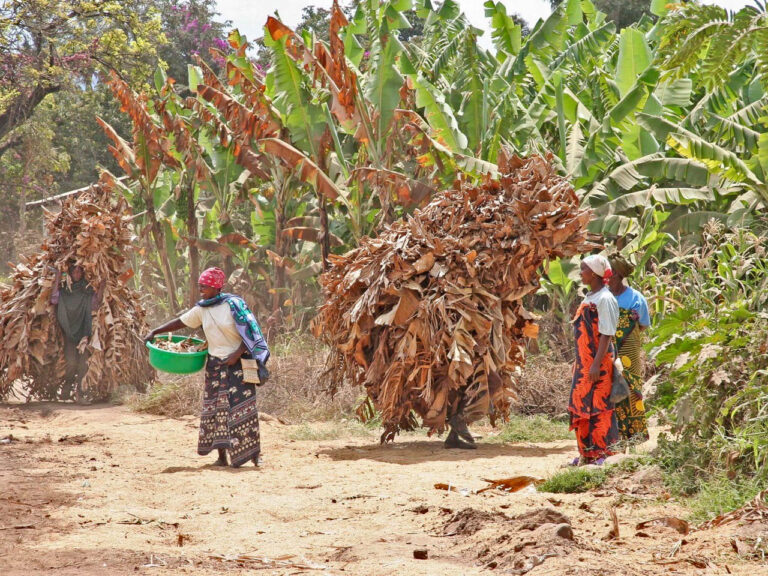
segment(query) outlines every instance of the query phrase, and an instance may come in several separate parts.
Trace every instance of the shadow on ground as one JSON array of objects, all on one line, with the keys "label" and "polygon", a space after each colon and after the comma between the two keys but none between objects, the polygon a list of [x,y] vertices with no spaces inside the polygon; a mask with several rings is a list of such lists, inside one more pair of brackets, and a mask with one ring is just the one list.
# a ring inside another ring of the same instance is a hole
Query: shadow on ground
[{"label": "shadow on ground", "polygon": [[176,466],[168,467],[162,470],[161,473],[168,474],[187,472],[214,471],[220,473],[231,473],[236,474],[250,472],[260,472],[260,468],[255,466],[251,463],[238,468],[234,468],[227,466],[220,466],[212,464],[208,464],[197,466]]},{"label": "shadow on ground", "polygon": [[0,403],[0,410],[18,410],[24,413],[38,415],[44,417],[48,417],[60,412],[87,412],[98,411],[114,407],[114,405],[108,402],[85,404],[77,404],[73,402],[33,401],[32,401],[24,403]]},{"label": "shadow on ground", "polygon": [[318,451],[318,455],[325,455],[336,461],[373,460],[392,464],[411,465],[431,461],[468,461],[480,459],[490,459],[500,457],[538,458],[556,454],[563,454],[571,452],[575,449],[569,444],[551,447],[520,444],[489,444],[477,443],[477,450],[445,449],[442,442],[438,440],[418,440],[420,441],[399,442],[383,445],[379,444],[370,446],[347,446],[340,448],[328,448]]}]

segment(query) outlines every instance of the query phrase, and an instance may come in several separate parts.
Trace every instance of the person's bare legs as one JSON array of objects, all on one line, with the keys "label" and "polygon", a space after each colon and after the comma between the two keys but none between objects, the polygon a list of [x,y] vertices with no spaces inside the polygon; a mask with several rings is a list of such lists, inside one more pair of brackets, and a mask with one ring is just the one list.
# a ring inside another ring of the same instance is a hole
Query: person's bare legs
[{"label": "person's bare legs", "polygon": [[477,449],[477,445],[473,443],[471,444],[461,439],[456,429],[450,428],[449,434],[448,434],[444,443],[445,448],[450,449],[454,448],[463,449]]},{"label": "person's bare legs", "polygon": [[475,440],[471,434],[467,424],[465,416],[462,412],[458,412],[449,419],[449,425],[453,431],[454,429],[459,437],[466,442],[471,444],[475,444]]},{"label": "person's bare legs", "polygon": [[75,345],[75,351],[74,349],[76,368],[74,391],[74,399],[77,404],[82,405],[88,405],[90,402],[83,391],[82,384],[84,378],[88,370],[88,354],[85,352],[81,353]]}]

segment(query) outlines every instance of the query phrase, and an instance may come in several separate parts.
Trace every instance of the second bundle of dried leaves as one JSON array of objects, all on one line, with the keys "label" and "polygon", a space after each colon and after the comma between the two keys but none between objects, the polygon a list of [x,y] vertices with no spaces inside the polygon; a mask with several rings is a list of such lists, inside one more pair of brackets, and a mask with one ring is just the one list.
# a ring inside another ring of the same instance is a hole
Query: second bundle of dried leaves
[{"label": "second bundle of dried leaves", "polygon": [[332,256],[330,269],[321,277],[326,300],[313,324],[314,334],[330,346],[329,374],[332,391],[345,381],[364,387],[369,399],[367,406],[380,412],[385,430],[381,442],[392,440],[398,431],[419,425],[414,415],[432,432],[443,432],[450,417],[461,411],[469,421],[485,416],[505,419],[515,396],[516,381],[524,364],[524,340],[538,335],[533,316],[522,307],[521,298],[537,290],[542,263],[552,258],[567,257],[592,250],[586,229],[591,213],[580,208],[578,199],[568,182],[556,174],[549,160],[537,155],[526,159],[504,155],[499,162],[500,177],[477,186],[463,185],[439,194],[423,209],[386,227],[377,238],[364,238],[359,247],[342,256]]}]

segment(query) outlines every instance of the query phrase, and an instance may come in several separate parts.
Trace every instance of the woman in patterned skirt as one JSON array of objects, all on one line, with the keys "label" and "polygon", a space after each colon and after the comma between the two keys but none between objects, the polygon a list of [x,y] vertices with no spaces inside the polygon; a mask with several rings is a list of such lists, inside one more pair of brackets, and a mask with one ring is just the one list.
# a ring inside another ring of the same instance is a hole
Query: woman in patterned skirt
[{"label": "woman in patterned skirt", "polygon": [[158,334],[202,326],[208,345],[203,406],[201,415],[198,454],[206,455],[215,450],[219,453],[216,465],[227,466],[227,451],[233,468],[250,461],[259,466],[260,444],[259,424],[254,383],[244,383],[241,358],[252,358],[258,360],[260,377],[266,371],[265,366],[270,354],[265,340],[255,317],[241,298],[221,292],[226,278],[223,271],[217,268],[209,268],[201,274],[198,284],[202,299],[192,308],[177,318],[151,331],[145,339],[151,340]]},{"label": "woman in patterned skirt", "polygon": [[594,255],[585,258],[581,265],[581,280],[590,290],[580,306],[573,321],[576,353],[569,406],[570,429],[575,430],[580,457],[574,460],[570,465],[602,464],[607,456],[613,454],[612,448],[619,438],[613,403],[610,398],[614,366],[614,357],[612,341],[615,335],[619,314],[617,302],[605,284],[611,276],[611,269],[608,260],[604,256]]},{"label": "woman in patterned skirt", "polygon": [[630,396],[616,405],[616,416],[622,442],[631,447],[649,440],[642,392],[644,375],[642,333],[651,323],[647,301],[641,293],[625,284],[624,280],[630,277],[635,267],[617,255],[609,259],[614,273],[610,280],[609,286],[618,303],[620,316],[617,327],[616,338],[618,353],[624,367],[624,374],[630,389]]}]

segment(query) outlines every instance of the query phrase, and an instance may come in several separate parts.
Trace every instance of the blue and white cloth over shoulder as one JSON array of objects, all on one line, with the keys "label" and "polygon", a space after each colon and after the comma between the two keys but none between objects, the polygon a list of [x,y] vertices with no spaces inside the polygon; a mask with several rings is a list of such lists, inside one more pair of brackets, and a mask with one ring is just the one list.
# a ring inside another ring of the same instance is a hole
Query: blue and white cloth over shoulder
[{"label": "blue and white cloth over shoulder", "polygon": [[638,317],[638,321],[641,326],[646,327],[650,326],[651,322],[650,314],[648,304],[646,298],[638,291],[631,287],[628,287],[616,298],[619,308],[636,312]]},{"label": "blue and white cloth over shoulder", "polygon": [[198,305],[204,307],[212,306],[225,301],[229,306],[238,331],[251,357],[257,360],[260,364],[265,365],[270,356],[268,346],[255,316],[241,297],[226,293],[221,293],[212,298],[199,301]]}]

